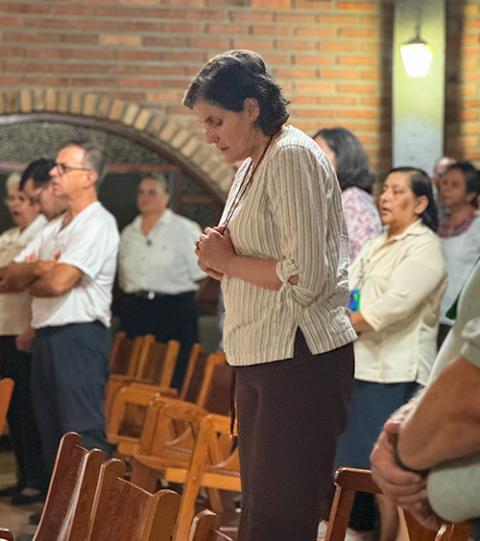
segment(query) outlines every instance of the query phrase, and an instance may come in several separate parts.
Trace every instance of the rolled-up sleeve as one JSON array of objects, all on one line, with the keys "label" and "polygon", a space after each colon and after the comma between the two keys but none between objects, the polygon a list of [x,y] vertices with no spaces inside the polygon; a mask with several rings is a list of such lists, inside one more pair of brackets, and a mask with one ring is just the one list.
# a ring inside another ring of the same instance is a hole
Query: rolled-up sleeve
[{"label": "rolled-up sleeve", "polygon": [[443,286],[445,278],[445,267],[439,246],[427,238],[425,242],[418,246],[397,265],[389,277],[385,289],[385,293],[373,302],[361,307],[361,312],[364,318],[376,332],[408,317],[432,293],[438,288]]},{"label": "rolled-up sleeve", "polygon": [[471,362],[479,367],[480,367],[480,317],[476,317],[468,321],[462,333],[462,337],[465,341],[461,351],[462,355]]},{"label": "rolled-up sleeve", "polygon": [[[307,149],[293,145],[280,148],[271,161],[272,171],[267,189],[271,201],[273,218],[280,233],[282,254],[276,268],[277,274],[282,283],[282,298],[301,306],[308,306],[317,298],[323,287],[325,278],[329,274],[326,245],[328,201],[330,197],[334,178],[334,173],[327,161],[323,161]],[[292,276],[298,276],[298,284],[292,284],[289,280]]]}]

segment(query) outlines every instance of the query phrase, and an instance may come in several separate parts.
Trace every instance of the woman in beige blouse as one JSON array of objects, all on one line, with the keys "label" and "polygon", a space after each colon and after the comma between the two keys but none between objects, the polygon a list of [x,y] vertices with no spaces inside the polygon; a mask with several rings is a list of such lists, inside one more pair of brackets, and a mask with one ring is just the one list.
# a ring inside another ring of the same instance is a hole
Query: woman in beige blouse
[{"label": "woman in beige blouse", "polygon": [[285,98],[258,55],[248,51],[232,51],[215,57],[199,73],[188,89],[184,102],[197,116],[204,128],[207,142],[216,146],[228,163],[242,162],[231,189],[220,226],[206,229],[196,245],[200,266],[221,282],[225,300],[224,346],[228,361],[234,368],[242,489],[242,510],[238,541],[315,540],[318,520],[325,514],[324,504],[329,491],[337,438],[344,428],[352,380],[354,334],[346,307],[348,284],[346,268],[348,263],[347,244],[338,183],[330,162],[312,139],[294,127],[284,125],[288,117]]},{"label": "woman in beige blouse", "polygon": [[[446,270],[439,239],[435,233],[438,223],[431,182],[425,171],[412,167],[399,167],[391,170],[385,180],[379,201],[380,213],[385,229],[383,233],[366,244],[352,264],[350,279],[351,287],[360,293],[359,309],[352,314],[352,325],[360,335],[355,344],[355,382],[347,429],[340,439],[336,459],[336,466],[370,467],[369,455],[383,424],[392,412],[408,401],[420,385],[426,385],[435,356],[440,304],[445,286]],[[374,528],[372,495],[357,496],[350,523],[354,530],[370,530]],[[357,537],[365,541],[368,537],[363,535]],[[396,517],[395,509],[391,515]]]}]

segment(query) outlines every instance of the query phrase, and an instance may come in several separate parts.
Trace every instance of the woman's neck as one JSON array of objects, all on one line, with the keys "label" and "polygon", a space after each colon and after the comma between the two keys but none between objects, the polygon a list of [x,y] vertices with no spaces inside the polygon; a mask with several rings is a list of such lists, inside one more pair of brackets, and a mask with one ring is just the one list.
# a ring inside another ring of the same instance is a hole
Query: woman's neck
[{"label": "woman's neck", "polygon": [[456,225],[461,223],[467,219],[471,217],[475,209],[471,204],[468,203],[448,210],[450,210],[447,220],[453,225]]},{"label": "woman's neck", "polygon": [[412,224],[418,220],[418,216],[415,216],[415,218],[409,222],[405,224],[397,224],[393,223],[388,226],[387,235],[388,238],[399,235],[406,231]]}]

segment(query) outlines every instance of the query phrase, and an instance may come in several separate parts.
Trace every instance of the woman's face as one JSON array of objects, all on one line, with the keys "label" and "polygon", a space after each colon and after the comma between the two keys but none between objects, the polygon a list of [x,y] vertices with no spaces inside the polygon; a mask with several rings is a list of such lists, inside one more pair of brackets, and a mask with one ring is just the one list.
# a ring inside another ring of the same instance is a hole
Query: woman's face
[{"label": "woman's face", "polygon": [[244,110],[237,112],[230,111],[205,101],[199,101],[192,107],[204,129],[206,142],[215,145],[222,153],[227,163],[232,164],[241,161],[254,154],[259,131],[255,123],[259,114],[258,106],[255,99],[246,98]]},{"label": "woman's face", "polygon": [[403,229],[415,221],[421,215],[428,205],[428,200],[426,196],[417,197],[412,190],[410,184],[409,174],[404,172],[395,172],[388,175],[384,183],[382,193],[379,199],[379,208],[381,217],[383,224],[399,230]]},{"label": "woman's face", "polygon": [[461,170],[453,168],[447,171],[443,174],[438,183],[439,197],[442,206],[450,210],[470,204],[476,198],[476,193],[467,193],[467,183],[465,175]]},{"label": "woman's face", "polygon": [[16,226],[22,229],[26,228],[39,214],[39,208],[37,204],[31,204],[29,197],[23,192],[19,191],[18,187],[11,187],[8,191],[6,201],[12,220]]},{"label": "woman's face", "polygon": [[332,165],[336,171],[336,157],[335,152],[331,149],[326,141],[322,136],[318,136],[315,140],[315,141],[323,151],[329,159],[331,161]]}]

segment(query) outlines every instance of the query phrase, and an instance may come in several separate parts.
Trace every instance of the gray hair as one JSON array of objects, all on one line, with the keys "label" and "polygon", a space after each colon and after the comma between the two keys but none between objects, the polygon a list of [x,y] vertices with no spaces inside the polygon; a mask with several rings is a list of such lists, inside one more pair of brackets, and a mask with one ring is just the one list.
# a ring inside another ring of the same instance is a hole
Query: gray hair
[{"label": "gray hair", "polygon": [[5,186],[7,192],[15,188],[19,188],[21,177],[20,173],[16,172],[11,172],[13,173],[10,173],[6,180]]},{"label": "gray hair", "polygon": [[152,174],[147,174],[142,177],[140,181],[141,182],[148,179],[153,180],[160,184],[165,192],[166,193],[168,194],[170,190],[168,178],[164,174],[160,173],[150,173]]},{"label": "gray hair", "polygon": [[62,145],[62,148],[69,147],[78,147],[85,151],[83,161],[87,166],[97,173],[97,177],[96,186],[98,187],[101,183],[106,173],[106,169],[107,163],[103,151],[98,147],[89,141],[85,140],[73,140]]}]

